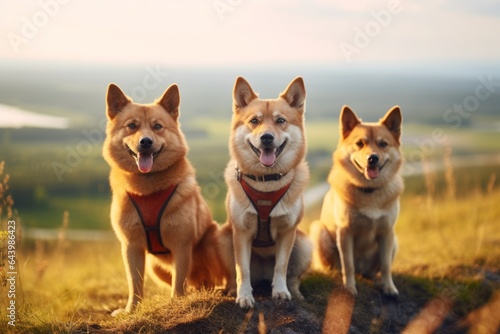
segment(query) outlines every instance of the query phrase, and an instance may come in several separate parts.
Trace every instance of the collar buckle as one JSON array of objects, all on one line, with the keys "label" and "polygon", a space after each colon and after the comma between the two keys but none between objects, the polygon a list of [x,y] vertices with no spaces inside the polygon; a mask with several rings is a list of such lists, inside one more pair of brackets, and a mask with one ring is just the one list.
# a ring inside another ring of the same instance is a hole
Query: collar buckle
[{"label": "collar buckle", "polygon": [[242,174],[238,166],[236,164],[235,168],[236,172],[236,178],[239,182],[240,180],[241,182]]}]

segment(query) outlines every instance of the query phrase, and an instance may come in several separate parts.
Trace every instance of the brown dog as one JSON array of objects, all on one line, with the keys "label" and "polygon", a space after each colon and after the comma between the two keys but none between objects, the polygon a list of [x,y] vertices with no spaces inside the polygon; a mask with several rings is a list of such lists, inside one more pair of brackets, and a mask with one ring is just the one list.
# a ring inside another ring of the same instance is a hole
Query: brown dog
[{"label": "brown dog", "polygon": [[303,214],[303,205],[302,194],[309,177],[309,170],[305,161],[306,143],[303,115],[305,111],[305,88],[302,78],[296,78],[278,98],[269,100],[259,99],[246,80],[240,77],[236,81],[233,92],[233,111],[232,128],[229,146],[231,157],[225,172],[225,178],[228,188],[226,203],[228,222],[223,228],[223,235],[221,239],[222,255],[230,273],[228,281],[231,294],[237,289],[236,303],[243,308],[253,307],[255,302],[253,297],[251,284],[264,280],[272,280],[272,297],[278,299],[303,298],[299,290],[300,278],[310,265],[312,245],[306,235],[297,229]]},{"label": "brown dog", "polygon": [[338,146],[333,156],[334,164],[328,179],[332,189],[325,195],[320,219],[311,225],[311,236],[315,243],[314,262],[316,266],[341,268],[344,286],[356,296],[355,271],[371,278],[380,271],[383,293],[390,295],[397,295],[398,291],[393,282],[391,271],[391,266],[397,247],[397,239],[393,228],[399,213],[399,197],[403,189],[403,181],[400,172],[403,159],[400,149],[400,142],[402,119],[400,108],[395,106],[377,123],[363,123],[348,106],[343,106],[340,117],[340,138]]},{"label": "brown dog", "polygon": [[[180,97],[177,85],[171,85],[160,99],[152,104],[145,105],[133,103],[115,84],[110,84],[106,96],[108,121],[103,151],[103,156],[111,167],[110,182],[112,191],[111,220],[113,228],[122,246],[122,255],[126,270],[129,292],[129,296],[125,311],[131,312],[143,297],[144,272],[146,265],[153,277],[172,286],[171,296],[184,294],[186,285],[197,287],[212,287],[223,282],[223,271],[217,251],[217,225],[213,222],[207,205],[201,196],[199,187],[195,179],[195,171],[186,157],[188,148],[178,122]],[[116,310],[114,315],[124,311]]]}]

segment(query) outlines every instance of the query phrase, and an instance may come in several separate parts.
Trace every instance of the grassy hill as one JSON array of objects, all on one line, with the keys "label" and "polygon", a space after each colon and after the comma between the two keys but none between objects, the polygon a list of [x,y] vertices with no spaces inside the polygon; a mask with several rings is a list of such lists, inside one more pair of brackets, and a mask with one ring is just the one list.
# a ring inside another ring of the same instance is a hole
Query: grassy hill
[{"label": "grassy hill", "polygon": [[[309,272],[300,286],[306,301],[279,302],[271,300],[269,286],[254,287],[258,299],[255,309],[247,312],[234,305],[234,298],[226,297],[216,291],[192,292],[185,297],[169,300],[167,288],[158,288],[149,280],[146,285],[146,299],[136,313],[117,318],[109,317],[112,310],[125,305],[127,297],[126,281],[117,241],[92,243],[70,241],[65,238],[67,227],[59,220],[61,232],[57,241],[23,241],[22,252],[18,252],[19,273],[17,297],[18,303],[16,333],[224,333],[262,333],[272,331],[278,333],[321,333],[323,329],[335,333],[400,333],[404,330],[408,333],[495,333],[499,328],[499,319],[495,315],[500,305],[500,208],[500,191],[497,178],[498,168],[484,167],[448,170],[407,178],[407,188],[402,198],[401,214],[396,228],[401,247],[394,264],[394,278],[402,296],[395,300],[384,298],[372,281],[358,277],[359,295],[355,300],[343,292],[339,272]],[[309,223],[319,215],[318,206],[309,209],[301,228],[307,231]],[[1,317],[5,318],[5,298],[0,303]],[[2,332],[11,329],[3,321],[0,325]],[[7,294],[4,285],[0,293]],[[472,180],[466,177],[476,175]],[[69,226],[73,223],[70,215]]]}]

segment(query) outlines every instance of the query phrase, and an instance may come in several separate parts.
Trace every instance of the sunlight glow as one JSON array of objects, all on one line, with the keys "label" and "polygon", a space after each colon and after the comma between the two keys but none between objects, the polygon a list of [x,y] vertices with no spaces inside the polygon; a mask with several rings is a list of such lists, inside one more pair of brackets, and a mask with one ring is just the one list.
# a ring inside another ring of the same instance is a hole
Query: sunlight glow
[{"label": "sunlight glow", "polygon": [[[243,1],[211,0],[203,2],[192,0],[180,2],[140,1],[109,1],[33,0],[25,1],[5,0],[0,6],[0,59],[55,60],[100,63],[163,63],[180,65],[277,64],[318,63],[347,64],[340,45],[347,43],[358,49],[353,60],[360,62],[378,62],[396,59],[409,62],[447,59],[462,60],[499,59],[500,47],[493,32],[500,30],[499,13],[491,9],[492,5],[486,0],[476,2],[472,5],[453,6],[449,0],[436,1],[424,0],[417,4],[406,0],[387,0],[346,2],[321,0],[311,1]],[[398,14],[387,17],[388,8],[398,8]],[[369,34],[369,40],[363,42],[363,38],[356,35],[359,31]],[[442,24],[445,22],[468,22],[468,24]]]}]

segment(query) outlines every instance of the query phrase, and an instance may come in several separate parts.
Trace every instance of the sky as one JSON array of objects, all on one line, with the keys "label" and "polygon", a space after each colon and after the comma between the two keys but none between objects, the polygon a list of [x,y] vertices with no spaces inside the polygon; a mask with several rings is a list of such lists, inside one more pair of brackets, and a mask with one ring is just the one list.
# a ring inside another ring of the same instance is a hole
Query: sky
[{"label": "sky", "polygon": [[185,66],[267,65],[322,64],[355,66],[364,64],[395,63],[403,64],[465,62],[494,62],[500,60],[500,2],[496,0],[361,0],[357,1],[333,0],[185,0],[181,1],[151,0],[1,0],[0,5],[0,60],[13,60],[124,64],[161,64]]}]

